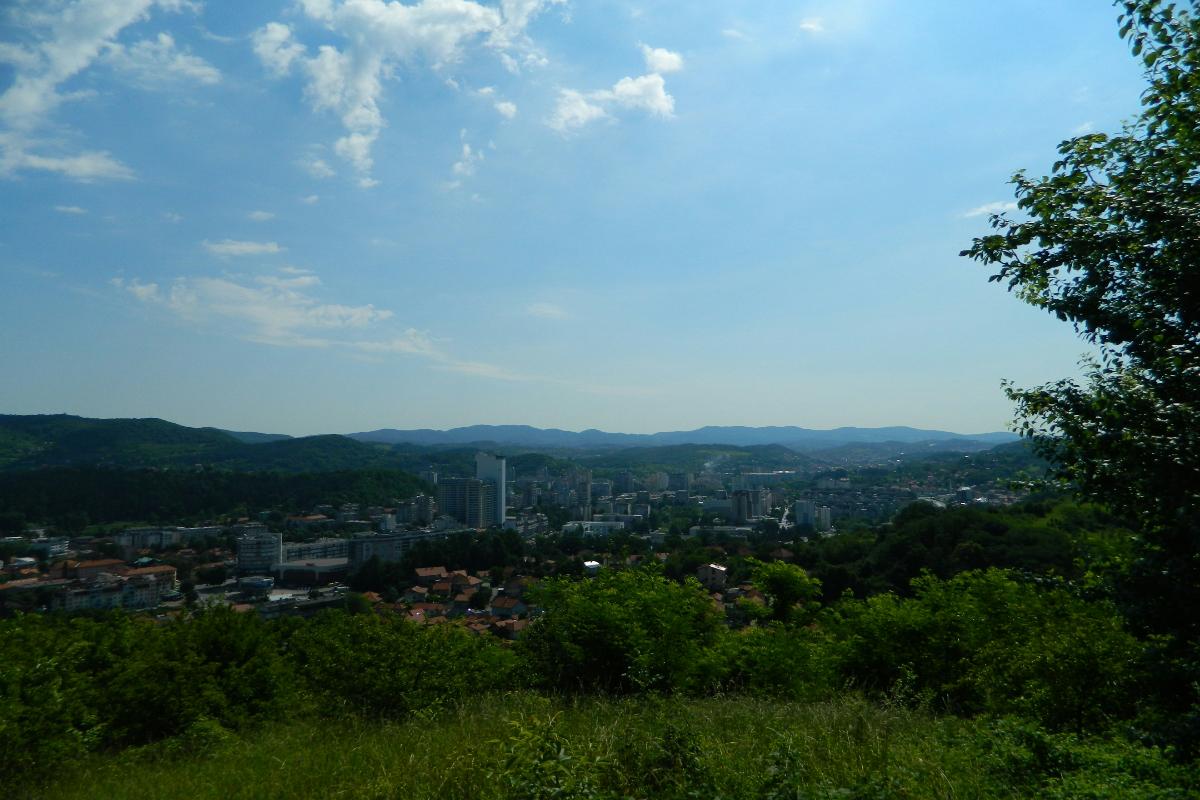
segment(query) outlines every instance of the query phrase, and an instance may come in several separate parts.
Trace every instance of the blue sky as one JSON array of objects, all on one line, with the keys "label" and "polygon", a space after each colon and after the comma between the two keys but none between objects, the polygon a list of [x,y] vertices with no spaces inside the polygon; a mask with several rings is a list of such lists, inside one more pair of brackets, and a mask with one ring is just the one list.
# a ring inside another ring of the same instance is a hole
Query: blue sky
[{"label": "blue sky", "polygon": [[958,254],[1012,198],[1006,179],[1018,168],[1044,173],[1060,140],[1084,131],[1114,129],[1136,112],[1142,76],[1116,33],[1116,9],[1096,0],[985,2],[631,2],[306,0],[302,2],[204,3],[181,0],[35,0],[0,9],[0,412],[164,417],[181,423],[297,434],[497,422],[641,432],[720,424],[829,426],[907,424],[969,432],[1003,429],[1012,415],[1000,380],[1030,385],[1072,374],[1085,347],[1067,327],[1018,302]]}]

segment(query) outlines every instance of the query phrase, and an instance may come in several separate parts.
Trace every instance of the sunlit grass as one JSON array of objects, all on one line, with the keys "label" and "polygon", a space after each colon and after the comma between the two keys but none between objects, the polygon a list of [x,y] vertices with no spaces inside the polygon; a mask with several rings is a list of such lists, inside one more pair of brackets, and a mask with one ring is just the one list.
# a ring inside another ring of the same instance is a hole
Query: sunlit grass
[{"label": "sunlit grass", "polygon": [[967,749],[954,744],[970,723],[883,708],[852,699],[826,704],[790,704],[743,698],[696,700],[552,700],[532,693],[487,697],[432,715],[403,722],[376,722],[357,719],[295,721],[276,724],[188,752],[186,743],[130,751],[112,758],[97,757],[69,772],[39,795],[48,798],[183,798],[225,800],[240,798],[393,798],[450,800],[502,796],[500,781],[516,730],[553,731],[565,744],[571,763],[592,771],[608,796],[642,796],[670,768],[650,757],[661,750],[667,727],[681,735],[695,757],[679,779],[728,797],[758,797],[767,775],[784,770],[818,792],[888,781],[903,787],[906,797],[951,798],[987,796],[980,770]]}]

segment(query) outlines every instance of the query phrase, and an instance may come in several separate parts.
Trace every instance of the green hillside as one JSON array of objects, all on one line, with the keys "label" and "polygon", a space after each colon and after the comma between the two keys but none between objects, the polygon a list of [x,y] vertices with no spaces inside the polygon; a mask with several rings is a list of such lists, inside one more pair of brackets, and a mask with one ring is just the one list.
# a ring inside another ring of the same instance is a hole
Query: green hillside
[{"label": "green hillside", "polygon": [[99,466],[119,468],[172,468],[204,466],[241,471],[319,472],[361,469],[403,469],[411,462],[384,446],[361,443],[343,436],[331,435],[281,439],[266,435],[232,434],[212,428],[192,428],[158,419],[90,419],[66,415],[0,416],[0,470],[13,471],[65,466]]},{"label": "green hillside", "polygon": [[239,472],[211,469],[200,470],[116,469],[97,467],[53,467],[44,469],[0,472],[0,513],[8,512],[69,530],[74,520],[97,524],[134,521],[162,523],[196,521],[232,514],[277,509],[305,509],[321,503],[338,504],[348,502],[381,505],[422,492],[430,493],[433,489],[408,473],[397,470],[362,469],[307,473],[287,472]]},{"label": "green hillside", "polygon": [[155,466],[177,463],[183,459],[204,460],[240,443],[232,436],[210,429],[194,429],[157,419],[91,419],[65,415],[38,415],[28,416],[0,415],[0,441],[13,442],[11,447],[0,446],[0,469],[21,469],[61,465],[100,464],[119,466]]}]

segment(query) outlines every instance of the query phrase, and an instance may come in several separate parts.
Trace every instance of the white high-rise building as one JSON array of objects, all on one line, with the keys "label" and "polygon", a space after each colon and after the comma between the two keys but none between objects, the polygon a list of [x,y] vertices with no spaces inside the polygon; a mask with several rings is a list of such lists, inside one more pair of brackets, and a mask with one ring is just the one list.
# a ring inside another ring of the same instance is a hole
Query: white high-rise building
[{"label": "white high-rise building", "polygon": [[507,488],[506,483],[506,459],[502,456],[497,456],[489,453],[479,452],[476,456],[476,478],[494,484],[495,488],[495,524],[503,525],[506,517]]}]

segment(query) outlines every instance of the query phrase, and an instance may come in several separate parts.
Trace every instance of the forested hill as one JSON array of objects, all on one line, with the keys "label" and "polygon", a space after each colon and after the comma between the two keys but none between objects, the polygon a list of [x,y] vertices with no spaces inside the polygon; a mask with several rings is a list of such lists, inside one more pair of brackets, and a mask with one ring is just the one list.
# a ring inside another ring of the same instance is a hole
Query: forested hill
[{"label": "forested hill", "polygon": [[101,466],[118,468],[175,467],[205,466],[240,471],[312,472],[364,469],[404,469],[407,461],[387,447],[360,442],[338,435],[287,438],[227,432],[212,428],[192,428],[158,419],[92,419],[66,415],[1,415],[0,420],[0,470],[9,471],[61,466]]}]

